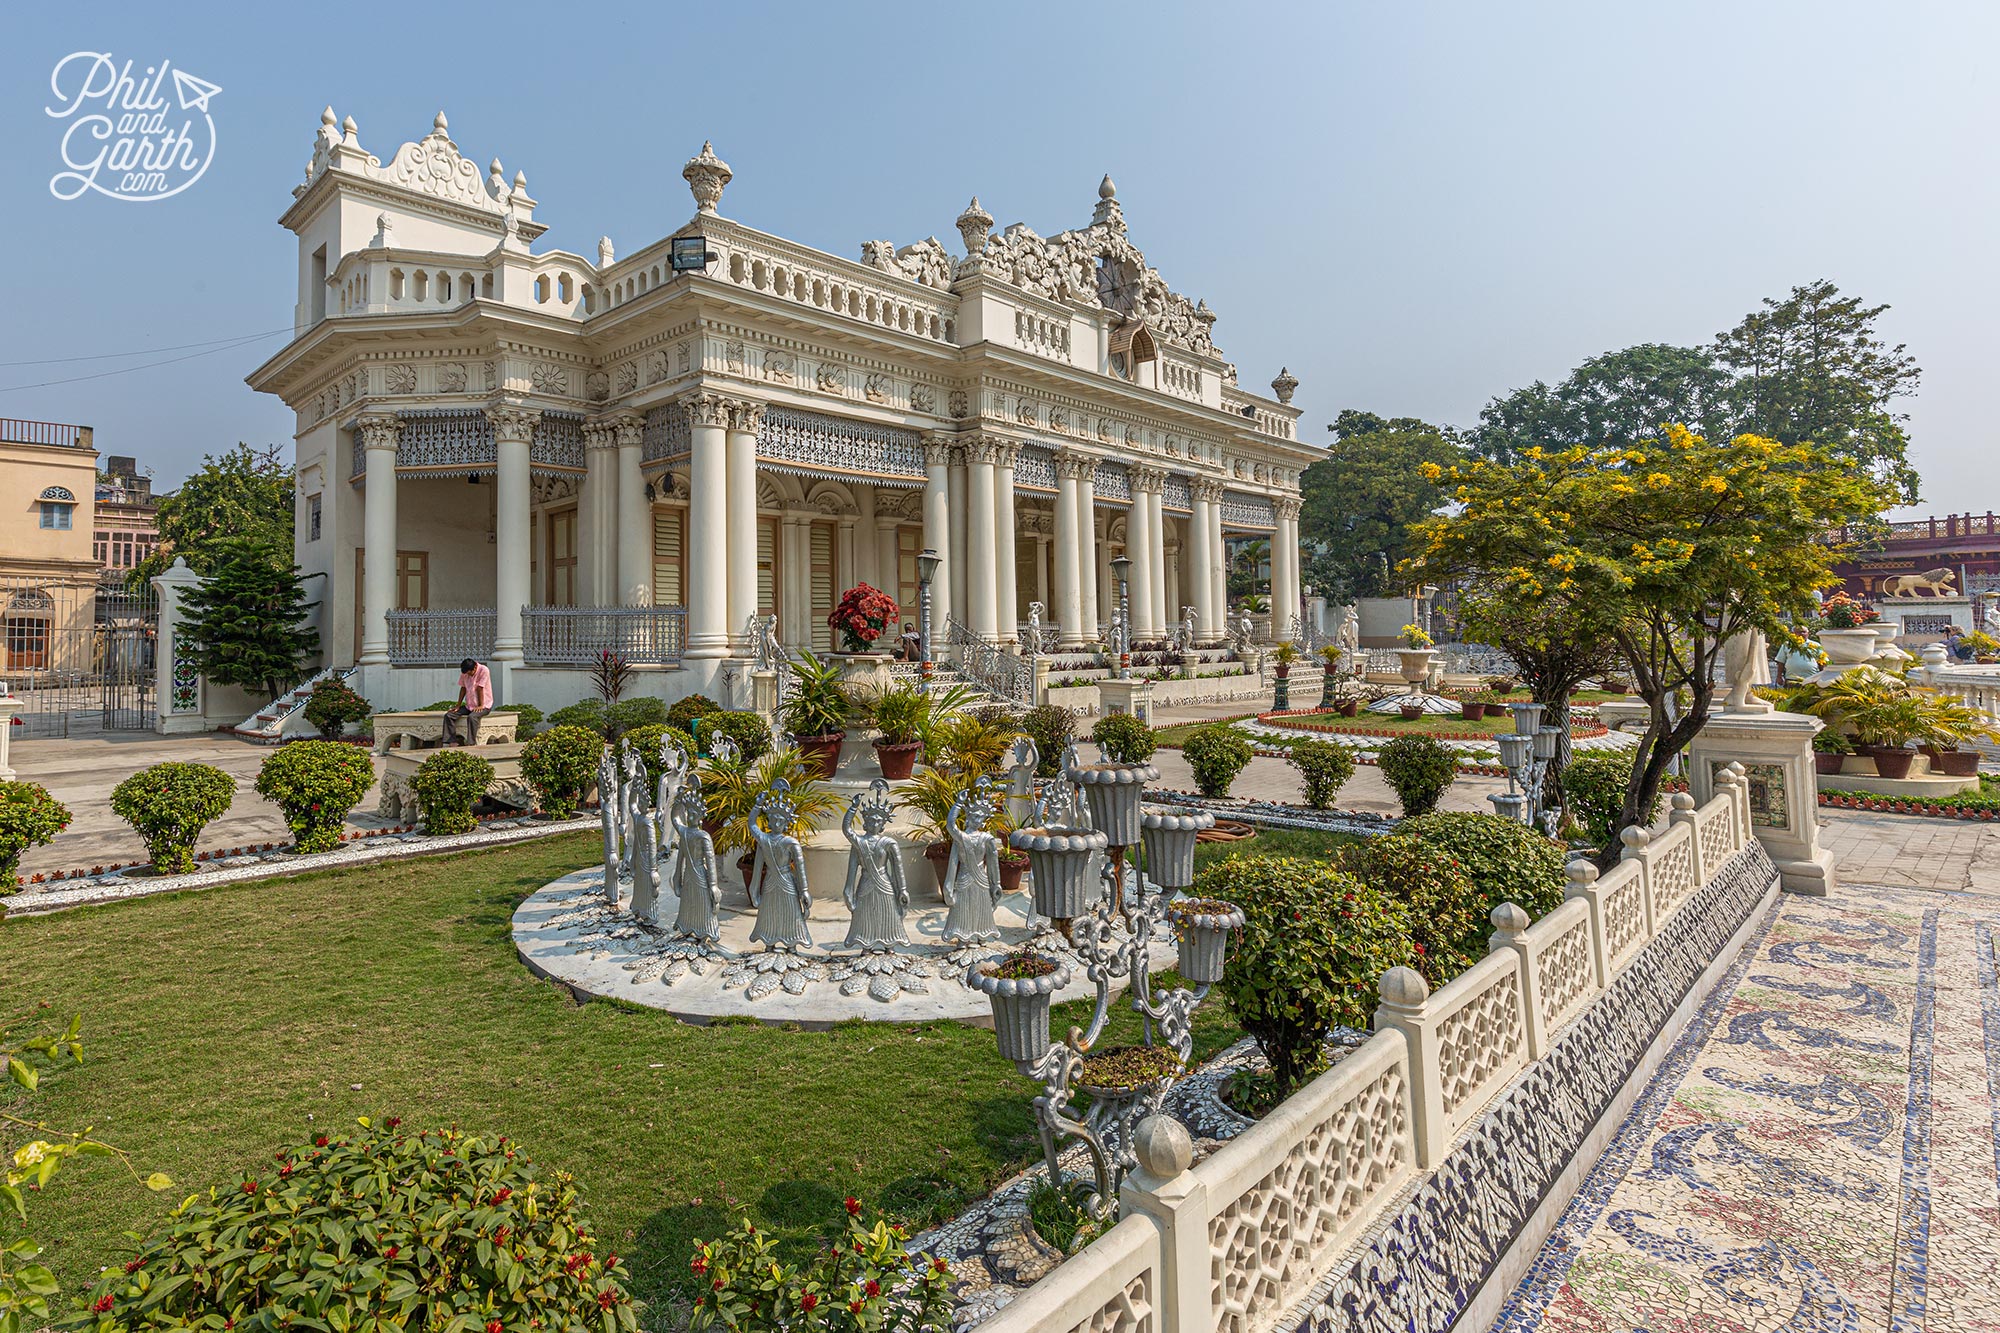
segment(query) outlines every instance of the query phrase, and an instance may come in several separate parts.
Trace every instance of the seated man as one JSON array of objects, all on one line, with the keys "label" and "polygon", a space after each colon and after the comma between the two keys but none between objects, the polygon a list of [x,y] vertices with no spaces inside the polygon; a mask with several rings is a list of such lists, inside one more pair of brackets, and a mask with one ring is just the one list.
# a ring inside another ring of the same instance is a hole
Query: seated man
[{"label": "seated man", "polygon": [[[479,721],[494,708],[489,668],[473,659],[468,657],[461,662],[457,700],[444,716],[442,745],[464,744],[477,746]],[[465,740],[458,740],[458,724],[461,719],[465,720]]]}]

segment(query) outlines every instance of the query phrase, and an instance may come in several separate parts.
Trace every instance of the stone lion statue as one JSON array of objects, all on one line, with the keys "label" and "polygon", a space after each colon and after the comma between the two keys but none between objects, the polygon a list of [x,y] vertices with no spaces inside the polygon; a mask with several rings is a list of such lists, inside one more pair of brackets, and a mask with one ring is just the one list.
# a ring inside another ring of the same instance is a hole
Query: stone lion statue
[{"label": "stone lion statue", "polygon": [[1955,596],[1957,591],[1954,585],[1956,572],[1949,568],[1937,568],[1919,574],[1893,575],[1882,578],[1880,595],[1884,597],[1915,597],[1920,589],[1934,597]]}]

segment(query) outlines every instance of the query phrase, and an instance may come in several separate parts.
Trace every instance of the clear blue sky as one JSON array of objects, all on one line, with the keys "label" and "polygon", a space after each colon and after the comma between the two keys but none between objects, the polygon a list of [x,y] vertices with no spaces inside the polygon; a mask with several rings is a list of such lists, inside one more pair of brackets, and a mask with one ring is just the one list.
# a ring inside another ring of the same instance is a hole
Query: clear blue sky
[{"label": "clear blue sky", "polygon": [[[951,221],[975,191],[1003,225],[1022,220],[1044,233],[1086,223],[1100,174],[1115,176],[1135,239],[1171,284],[1217,309],[1216,340],[1254,387],[1290,365],[1313,439],[1343,406],[1469,425],[1489,397],[1640,341],[1702,342],[1770,296],[1819,276],[1891,308],[1883,329],[1919,357],[1925,384],[1909,407],[1928,510],[2000,507],[1987,393],[1999,349],[1996,250],[2000,6],[1981,4],[1318,4],[698,5],[142,6],[99,3],[10,7],[0,29],[0,165],[8,261],[0,289],[0,363],[165,347],[286,326],[293,301],[295,243],[275,222],[300,178],[323,105],[357,118],[364,145],[385,159],[444,108],[463,152],[525,170],[551,245],[591,255],[601,233],[629,252],[691,214],[680,165],[708,137],[737,173],[723,211],[752,225],[848,256],[870,237],[956,239]],[[60,126],[45,114],[52,66],[77,49],[162,60],[219,84],[215,164],[187,193],[151,204],[51,197]],[[137,454],[169,486],[211,449],[289,439],[289,414],[241,383],[280,339],[86,383],[0,392],[0,415],[93,423],[104,451]],[[0,389],[133,363],[0,366]]]}]

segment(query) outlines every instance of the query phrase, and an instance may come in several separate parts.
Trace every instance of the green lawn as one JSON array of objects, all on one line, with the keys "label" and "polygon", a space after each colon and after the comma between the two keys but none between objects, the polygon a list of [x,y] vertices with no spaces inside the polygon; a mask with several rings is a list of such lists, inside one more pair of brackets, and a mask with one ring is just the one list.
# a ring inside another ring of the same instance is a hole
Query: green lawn
[{"label": "green lawn", "polygon": [[[724,1230],[732,1196],[802,1246],[853,1193],[918,1226],[942,1220],[1039,1155],[1024,1080],[998,1058],[991,1032],[952,1023],[900,1026],[857,1023],[810,1033],[745,1022],[693,1028],[659,1012],[605,1001],[580,1006],[518,964],[507,929],[513,907],[542,883],[596,859],[596,834],[578,835],[510,849],[331,872],[5,922],[0,928],[0,1021],[13,1033],[84,1014],[86,1063],[45,1077],[38,1094],[0,1093],[0,1106],[65,1127],[87,1124],[132,1155],[141,1172],[164,1170],[177,1182],[168,1199],[147,1194],[103,1159],[79,1159],[32,1205],[33,1226],[68,1291],[123,1252],[122,1231],[144,1228],[187,1192],[226,1182],[279,1147],[371,1114],[490,1130],[517,1137],[540,1162],[576,1172],[608,1243],[629,1259],[641,1299],[669,1299],[682,1289],[690,1240]],[[1203,863],[1227,854],[1321,854],[1340,838],[1266,832],[1247,848],[1203,847]],[[1222,1048],[1238,1034],[1218,1001],[1197,1019],[1198,1057]],[[1088,1005],[1057,1013],[1057,1029],[1088,1021]],[[1135,1038],[1133,1015],[1123,1009],[1112,1038]]]}]

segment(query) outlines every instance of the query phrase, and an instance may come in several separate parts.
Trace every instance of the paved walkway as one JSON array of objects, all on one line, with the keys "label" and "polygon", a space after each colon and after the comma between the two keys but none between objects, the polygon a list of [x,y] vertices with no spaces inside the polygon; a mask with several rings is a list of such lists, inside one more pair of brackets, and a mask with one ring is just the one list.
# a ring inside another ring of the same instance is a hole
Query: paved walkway
[{"label": "paved walkway", "polygon": [[2000,832],[1989,825],[1839,813],[1822,820],[1846,882],[1827,900],[1783,897],[1642,1096],[1495,1326],[1513,1333],[1877,1330],[1993,1333],[2000,1324]]}]

